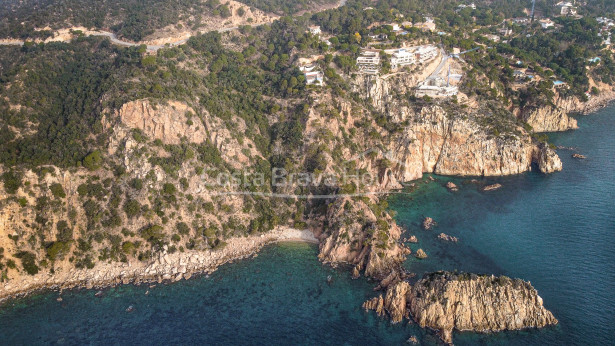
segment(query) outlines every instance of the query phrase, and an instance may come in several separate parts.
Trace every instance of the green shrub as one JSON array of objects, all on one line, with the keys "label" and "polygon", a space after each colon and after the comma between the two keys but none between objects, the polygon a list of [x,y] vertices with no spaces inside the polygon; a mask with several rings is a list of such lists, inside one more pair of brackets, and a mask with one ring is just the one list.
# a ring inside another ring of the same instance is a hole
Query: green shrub
[{"label": "green shrub", "polygon": [[58,183],[55,183],[50,186],[50,190],[55,197],[58,198],[65,198],[66,196],[66,194],[64,190],[62,185]]},{"label": "green shrub", "polygon": [[144,228],[140,231],[142,238],[154,245],[160,246],[163,245],[164,239],[164,235],[162,226],[157,225],[151,225]]},{"label": "green shrub", "polygon": [[177,190],[175,186],[176,185],[174,185],[170,183],[164,183],[163,186],[162,192],[167,195],[173,195],[175,194]]},{"label": "green shrub", "polygon": [[176,228],[180,235],[187,235],[190,233],[190,229],[188,225],[184,222],[179,222],[176,224]]},{"label": "green shrub", "polygon": [[29,275],[34,275],[38,273],[39,272],[39,268],[36,264],[36,257],[34,253],[29,252],[25,251],[21,251],[14,256],[18,258],[21,260],[23,268]]},{"label": "green shrub", "polygon": [[129,241],[125,241],[122,245],[122,251],[127,255],[132,255],[136,251],[136,247],[135,244]]},{"label": "green shrub", "polygon": [[63,220],[61,220],[56,223],[56,228],[58,232],[56,239],[61,242],[68,242],[73,240],[73,232],[72,228],[69,227],[67,222]]},{"label": "green shrub", "polygon": [[100,151],[96,150],[88,155],[83,159],[82,165],[89,170],[92,171],[99,169],[102,165],[102,161],[103,161]]},{"label": "green shrub", "polygon": [[22,184],[22,175],[12,170],[7,172],[3,173],[1,177],[3,181],[5,191],[9,194],[15,194],[21,186]]},{"label": "green shrub", "polygon": [[126,214],[128,218],[133,218],[139,215],[141,211],[141,206],[139,202],[133,199],[128,199],[124,204],[123,209]]},{"label": "green shrub", "polygon": [[134,178],[130,181],[129,185],[136,190],[141,190],[143,187],[143,183],[142,179],[138,178]]},{"label": "green shrub", "polygon": [[59,258],[62,258],[70,249],[70,243],[60,242],[62,241],[56,241],[46,248],[47,255],[50,260],[54,261]]}]

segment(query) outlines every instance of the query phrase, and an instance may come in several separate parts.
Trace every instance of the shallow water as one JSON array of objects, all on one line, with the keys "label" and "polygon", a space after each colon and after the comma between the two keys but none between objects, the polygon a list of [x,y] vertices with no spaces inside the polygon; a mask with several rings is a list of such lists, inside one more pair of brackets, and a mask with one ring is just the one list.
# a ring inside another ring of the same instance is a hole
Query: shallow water
[{"label": "shallow water", "polygon": [[[411,249],[423,248],[430,257],[421,261],[410,257],[404,265],[417,274],[440,269],[500,274],[530,280],[549,308],[561,322],[558,326],[537,330],[491,334],[455,333],[455,344],[522,344],[526,345],[612,344],[615,336],[615,177],[615,111],[613,107],[580,119],[580,130],[551,136],[556,144],[577,147],[579,152],[588,156],[586,160],[573,159],[569,151],[559,150],[565,171],[547,176],[534,172],[514,177],[480,180],[481,184],[497,182],[504,186],[498,190],[484,193],[467,179],[436,178],[435,183],[424,179],[413,192],[390,196],[390,204],[399,223],[419,240]],[[360,309],[362,302],[374,295],[373,284],[363,279],[351,280],[348,269],[334,269],[318,263],[316,246],[297,242],[265,247],[258,257],[224,266],[208,278],[202,277],[169,285],[145,286],[122,286],[105,290],[102,298],[94,297],[95,291],[82,290],[64,291],[62,302],[56,302],[57,292],[43,293],[5,303],[0,310],[0,342],[4,344],[166,344],[170,343],[243,344],[335,344],[339,345],[400,344],[414,334],[425,344],[436,344],[438,339],[432,333],[405,322],[394,325]],[[433,231],[420,230],[422,216],[432,216],[440,225]],[[457,244],[442,242],[435,237],[441,232],[461,238]],[[443,185],[451,179],[461,188],[459,192],[449,193]],[[130,304],[135,308],[131,313],[125,311]],[[327,284],[329,274],[333,280]]]}]

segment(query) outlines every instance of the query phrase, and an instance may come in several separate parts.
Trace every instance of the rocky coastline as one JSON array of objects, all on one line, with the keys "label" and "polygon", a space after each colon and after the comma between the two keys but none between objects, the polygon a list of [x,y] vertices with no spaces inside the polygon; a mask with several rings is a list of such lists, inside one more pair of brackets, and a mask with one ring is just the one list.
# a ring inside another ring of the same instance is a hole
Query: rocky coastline
[{"label": "rocky coastline", "polygon": [[379,317],[388,316],[392,323],[400,323],[404,318],[413,319],[419,326],[437,331],[442,341],[452,345],[452,330],[482,332],[494,332],[506,330],[517,330],[529,328],[538,328],[557,324],[558,320],[543,305],[543,301],[531,284],[519,279],[511,279],[505,276],[481,275],[463,273],[437,272],[427,274],[412,286],[404,280],[391,285],[384,297],[380,295],[365,302],[362,307],[367,310],[375,310]]},{"label": "rocky coastline", "polygon": [[48,273],[40,273],[36,275],[25,277],[18,283],[11,282],[0,285],[0,303],[13,298],[22,297],[41,290],[62,290],[75,288],[98,289],[115,286],[120,284],[167,283],[188,279],[195,275],[212,273],[221,265],[242,259],[253,257],[266,245],[281,242],[292,241],[313,243],[317,244],[318,240],[311,231],[280,227],[267,233],[253,236],[228,239],[225,247],[218,250],[194,251],[178,252],[171,254],[165,250],[161,252],[153,259],[147,262],[133,261],[119,265],[115,263],[98,263],[93,269],[73,269],[63,272],[57,272],[52,275]]}]

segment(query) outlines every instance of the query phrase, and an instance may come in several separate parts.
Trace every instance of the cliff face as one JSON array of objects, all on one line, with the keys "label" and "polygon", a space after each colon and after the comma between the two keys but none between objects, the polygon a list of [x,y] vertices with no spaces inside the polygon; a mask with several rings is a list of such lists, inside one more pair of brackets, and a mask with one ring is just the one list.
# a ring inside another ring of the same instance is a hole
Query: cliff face
[{"label": "cliff face", "polygon": [[[364,270],[366,276],[382,280],[392,273],[396,274],[400,269],[400,264],[405,260],[406,256],[410,251],[398,242],[401,230],[387,213],[377,216],[373,209],[378,207],[368,205],[364,200],[355,200],[347,197],[335,199],[329,206],[325,219],[324,229],[326,230],[321,239],[319,258],[326,262],[350,264],[356,266],[358,270]],[[373,199],[371,203],[377,202]]]},{"label": "cliff face", "polygon": [[152,139],[159,139],[166,144],[179,144],[181,139],[185,137],[189,142],[200,143],[204,141],[206,137],[206,133],[205,128],[200,119],[189,115],[196,113],[184,103],[174,101],[170,101],[167,105],[159,105],[155,106],[146,100],[139,100],[126,103],[121,108],[118,113],[120,121],[130,128],[139,129],[147,136]]},{"label": "cliff face", "polygon": [[[392,122],[405,125],[400,133],[385,139],[386,152],[382,156],[390,162],[391,179],[401,182],[417,179],[424,173],[434,173],[444,175],[477,176],[499,176],[517,174],[529,171],[533,162],[538,163],[541,171],[548,173],[558,170],[558,166],[541,165],[534,153],[540,151],[528,133],[518,125],[512,114],[509,118],[501,117],[497,119],[508,132],[503,133],[487,124],[493,121],[494,117],[489,109],[485,108],[458,110],[445,110],[442,106],[436,105],[425,106],[418,111],[412,108],[400,97],[411,91],[416,82],[416,77],[412,74],[403,74],[386,79],[375,77],[361,77],[356,80],[355,89],[364,97],[370,100],[375,109],[385,113]],[[559,161],[555,152],[545,152],[545,157],[554,162]],[[570,118],[571,124],[575,121]]]},{"label": "cliff face", "polygon": [[413,317],[421,327],[428,327],[439,331],[443,340],[448,343],[452,342],[452,330],[467,331],[492,332],[498,331],[540,327],[557,324],[557,320],[548,310],[544,308],[542,300],[530,283],[517,279],[510,279],[506,277],[480,276],[469,274],[455,274],[442,272],[427,275],[413,286],[409,298],[409,309]]},{"label": "cliff face", "polygon": [[550,106],[543,107],[537,108],[522,112],[521,118],[531,126],[535,132],[551,132],[566,131],[572,129],[578,129],[577,120],[569,116],[568,116],[565,110],[561,108]]},{"label": "cliff face", "polygon": [[433,173],[445,175],[491,176],[518,174],[529,170],[532,162],[531,154],[533,149],[531,138],[526,133],[520,136],[500,137],[489,134],[473,119],[460,117],[452,118],[440,106],[434,106],[423,109],[402,135],[395,141],[391,141],[391,149],[395,154],[395,161],[399,163],[394,171],[398,173],[401,180],[418,179],[422,173]]}]

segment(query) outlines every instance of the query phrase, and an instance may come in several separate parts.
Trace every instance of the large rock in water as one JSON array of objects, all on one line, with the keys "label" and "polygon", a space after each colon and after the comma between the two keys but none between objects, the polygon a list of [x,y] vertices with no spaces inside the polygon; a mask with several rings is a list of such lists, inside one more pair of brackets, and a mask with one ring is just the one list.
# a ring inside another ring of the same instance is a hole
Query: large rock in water
[{"label": "large rock in water", "polygon": [[414,285],[409,296],[409,306],[410,312],[417,323],[422,327],[428,327],[439,331],[441,338],[448,343],[452,343],[452,329],[462,331],[491,332],[509,330],[517,330],[527,328],[537,328],[557,324],[557,320],[548,310],[544,308],[542,300],[530,283],[519,279],[511,279],[504,276],[500,277],[470,274],[456,274],[448,272],[439,272],[426,275]]}]

